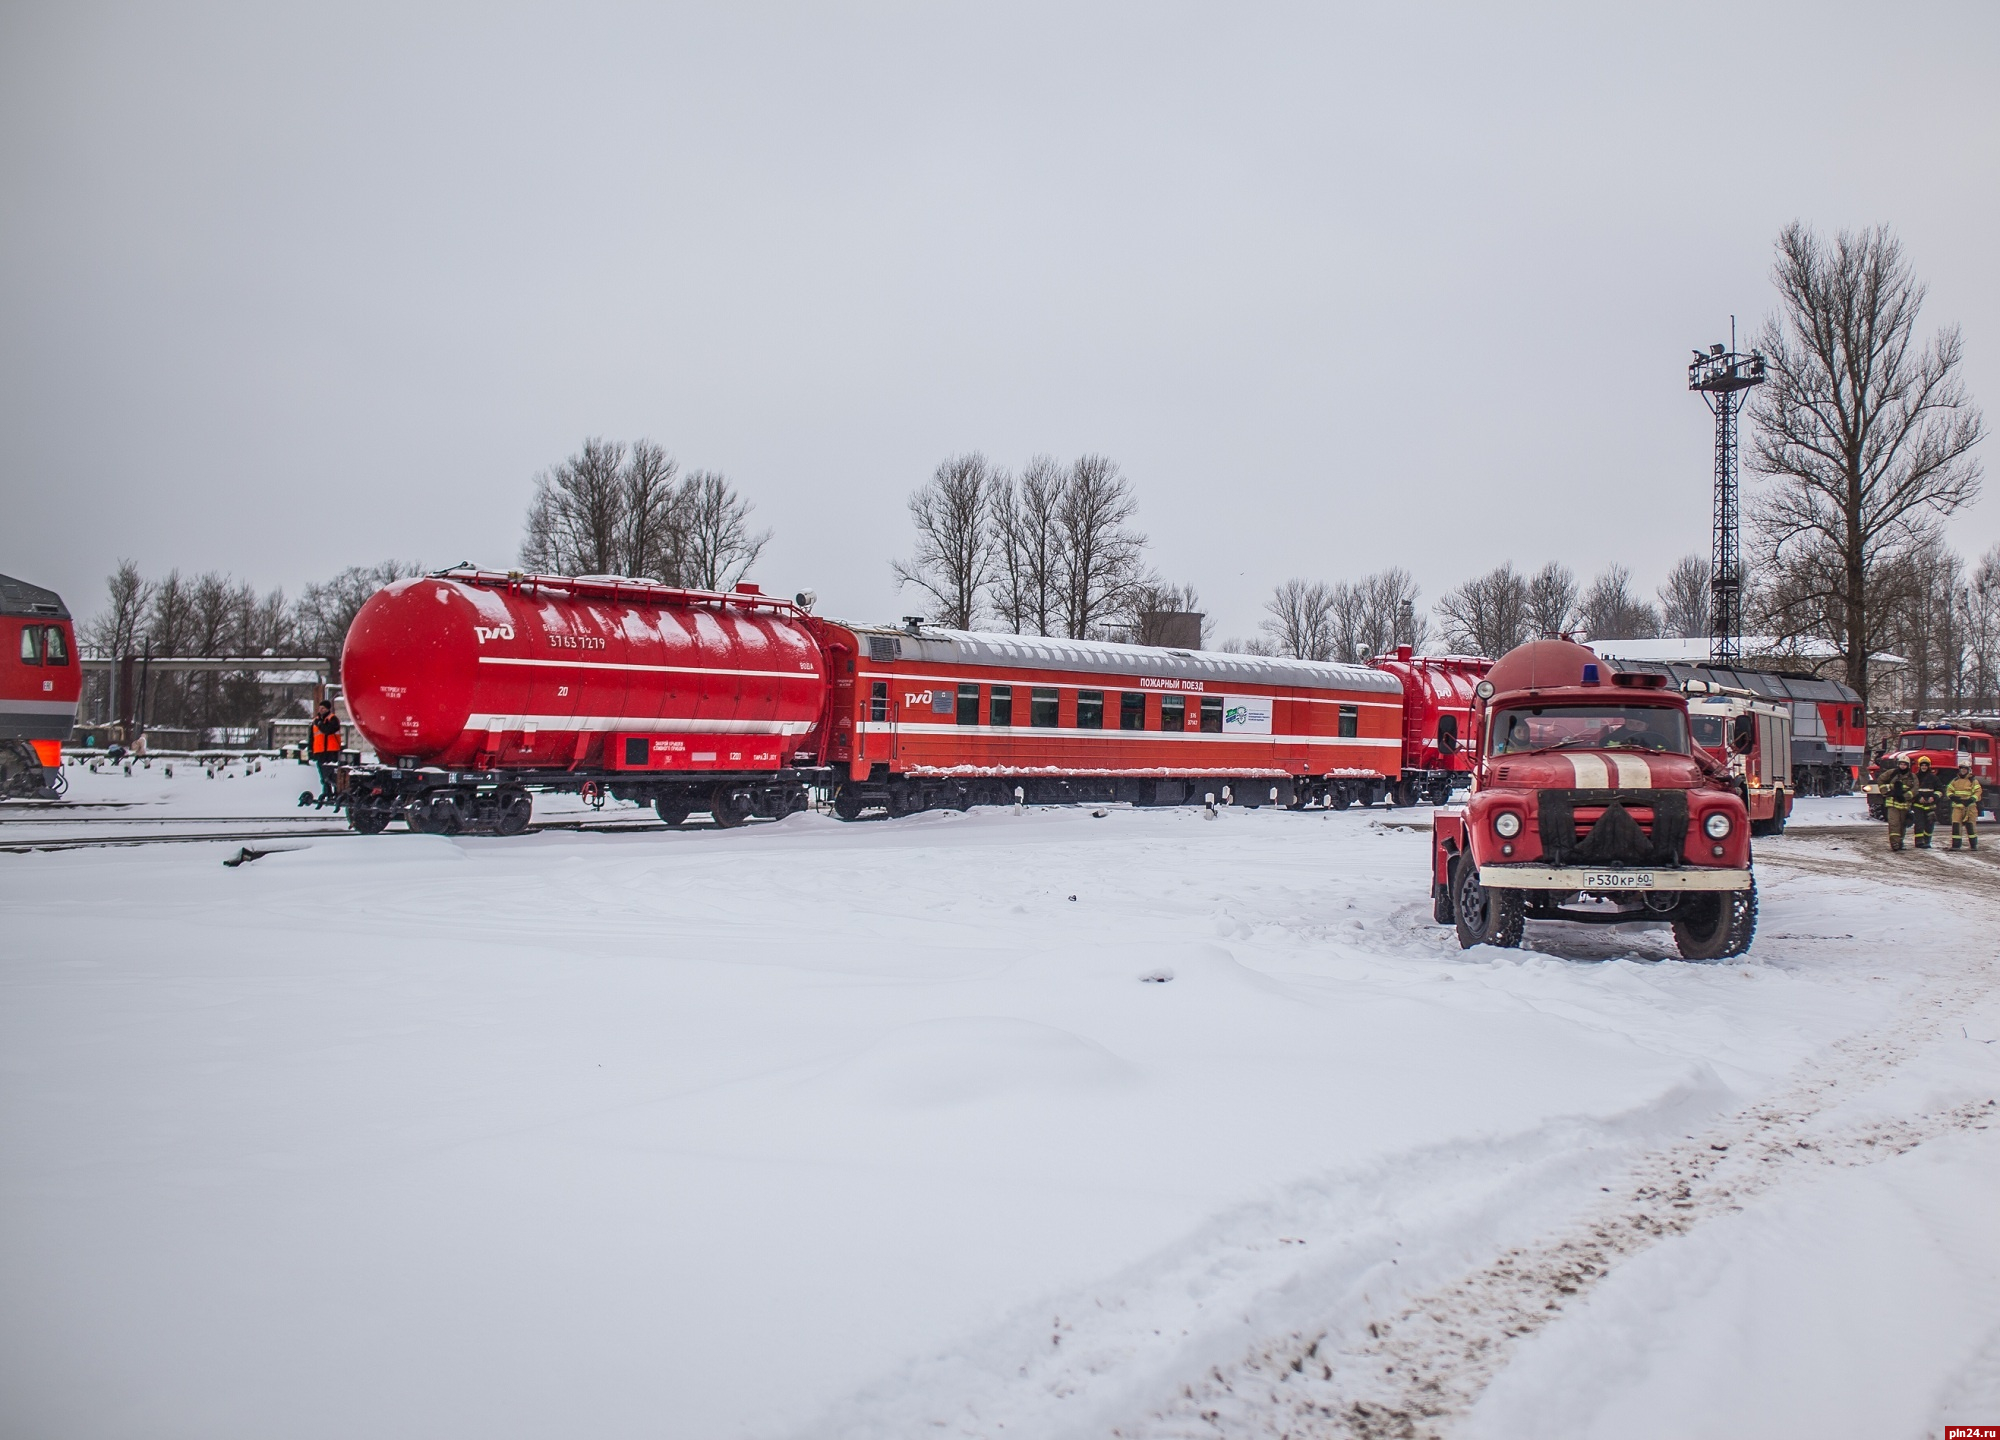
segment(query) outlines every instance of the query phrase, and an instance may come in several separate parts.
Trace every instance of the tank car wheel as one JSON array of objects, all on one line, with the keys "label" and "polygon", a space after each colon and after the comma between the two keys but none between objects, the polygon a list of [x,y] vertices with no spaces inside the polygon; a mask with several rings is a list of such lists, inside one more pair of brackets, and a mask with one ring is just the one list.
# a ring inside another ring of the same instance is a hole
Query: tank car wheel
[{"label": "tank car wheel", "polygon": [[532,817],[532,799],[526,791],[518,788],[509,787],[501,789],[496,798],[498,815],[495,832],[503,836],[519,835],[527,829]]},{"label": "tank car wheel", "polygon": [[853,790],[842,788],[835,793],[832,800],[832,807],[835,817],[840,820],[850,822],[858,819],[864,807],[859,794]]},{"label": "tank car wheel", "polygon": [[1678,950],[1684,959],[1698,961],[1710,961],[1735,957],[1747,951],[1754,937],[1758,912],[1758,901],[1754,878],[1749,888],[1737,891],[1691,893],[1682,900],[1681,917],[1672,926]]},{"label": "tank car wheel", "polygon": [[423,833],[449,836],[459,834],[464,827],[464,816],[456,794],[448,790],[437,790],[420,797],[410,805],[408,816],[414,829],[420,828]]},{"label": "tank car wheel", "polygon": [[1479,884],[1477,867],[1469,855],[1462,855],[1453,862],[1451,896],[1457,937],[1462,948],[1469,949],[1482,943],[1504,949],[1519,946],[1524,931],[1525,905],[1520,891],[1487,889]]},{"label": "tank car wheel", "polygon": [[358,833],[370,835],[382,833],[393,818],[395,811],[393,802],[385,797],[365,795],[357,798],[351,803],[348,813],[350,826]]},{"label": "tank car wheel", "polygon": [[717,786],[712,798],[711,815],[716,825],[723,828],[734,828],[745,824],[751,816],[751,797],[747,791],[728,785]]},{"label": "tank car wheel", "polygon": [[664,796],[656,796],[653,806],[659,819],[671,828],[679,828],[686,822],[691,810],[684,802]]}]

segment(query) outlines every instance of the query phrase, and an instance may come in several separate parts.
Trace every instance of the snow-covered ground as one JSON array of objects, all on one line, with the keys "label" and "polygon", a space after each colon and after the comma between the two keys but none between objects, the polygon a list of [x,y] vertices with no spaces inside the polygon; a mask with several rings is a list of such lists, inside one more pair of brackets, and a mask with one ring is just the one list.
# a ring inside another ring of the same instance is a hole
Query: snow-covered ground
[{"label": "snow-covered ground", "polygon": [[[1853,801],[1805,802],[1796,834],[1759,845],[1763,923],[1750,956],[1722,966],[1678,962],[1668,931],[1533,927],[1524,952],[1464,951],[1429,916],[1422,812],[979,811],[846,826],[817,814],[741,830],[477,838],[313,836],[231,869],[221,842],[0,856],[0,1434],[102,1437],[1142,1436],[1463,1434],[1467,1436],[1912,1435],[2000,1418],[2000,1132],[1987,1126],[2000,1092],[1999,871],[1986,856],[1884,855]],[[213,779],[79,773],[72,797],[109,815],[296,816],[300,766]]]}]

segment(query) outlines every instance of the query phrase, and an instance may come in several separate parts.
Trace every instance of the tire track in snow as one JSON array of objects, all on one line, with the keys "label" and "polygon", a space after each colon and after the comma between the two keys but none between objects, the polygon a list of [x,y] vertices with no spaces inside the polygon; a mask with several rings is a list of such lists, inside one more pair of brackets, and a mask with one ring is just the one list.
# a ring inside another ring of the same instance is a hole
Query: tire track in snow
[{"label": "tire track in snow", "polygon": [[[1970,1102],[1945,1110],[1841,1126],[1822,1123],[1831,1111],[1951,1032],[1960,1015],[1991,995],[2000,976],[2000,963],[1988,957],[1931,977],[1888,1026],[1842,1039],[1809,1064],[1791,1089],[1720,1120],[1700,1133],[1641,1159],[1615,1188],[1618,1195],[1540,1242],[1508,1249],[1487,1265],[1409,1300],[1389,1315],[1290,1333],[1256,1349],[1231,1366],[1212,1368],[1148,1421],[1113,1432],[1130,1440],[1211,1440],[1217,1436],[1307,1440],[1441,1440],[1506,1364],[1515,1342],[1547,1325],[1628,1257],[1817,1169],[1864,1165],[1892,1158],[1946,1133],[1991,1127],[2000,1116],[1995,1099]],[[1982,855],[1976,871],[1941,858],[1875,878],[1963,895],[1968,883],[1983,896],[2000,896],[2000,875]],[[1856,879],[1854,864],[1789,848],[1765,863]]]}]

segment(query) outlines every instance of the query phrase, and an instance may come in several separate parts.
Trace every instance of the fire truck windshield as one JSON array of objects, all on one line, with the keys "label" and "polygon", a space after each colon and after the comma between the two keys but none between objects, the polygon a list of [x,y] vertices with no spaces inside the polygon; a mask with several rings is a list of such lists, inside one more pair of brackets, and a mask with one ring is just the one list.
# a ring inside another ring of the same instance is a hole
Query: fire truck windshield
[{"label": "fire truck windshield", "polygon": [[1910,750],[1954,750],[1959,742],[1955,731],[1905,731],[1899,738],[1899,748]]},{"label": "fire truck windshield", "polygon": [[1689,752],[1685,718],[1679,710],[1665,707],[1598,705],[1562,705],[1501,710],[1493,717],[1491,754],[1517,754],[1546,749],[1630,749],[1684,754]]}]

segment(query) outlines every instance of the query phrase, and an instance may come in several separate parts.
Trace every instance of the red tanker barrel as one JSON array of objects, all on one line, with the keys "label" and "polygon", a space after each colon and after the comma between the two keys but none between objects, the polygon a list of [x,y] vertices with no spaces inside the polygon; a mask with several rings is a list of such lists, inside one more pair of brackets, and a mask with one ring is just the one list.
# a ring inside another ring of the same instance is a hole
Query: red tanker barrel
[{"label": "red tanker barrel", "polygon": [[[1394,654],[1374,657],[1373,667],[1396,676],[1403,687],[1404,707],[1403,765],[1408,770],[1466,772],[1470,767],[1471,715],[1475,687],[1492,663],[1478,656],[1414,656],[1408,646],[1400,646]],[[1453,717],[1460,748],[1447,756],[1439,743],[1439,722],[1446,716]]]},{"label": "red tanker barrel", "polygon": [[824,706],[825,667],[817,645],[791,606],[754,595],[720,596],[634,583],[457,573],[391,585],[365,603],[349,633],[341,664],[346,697],[358,727],[386,763],[402,758],[452,768],[532,769],[622,767],[624,751],[608,754],[605,742],[613,736],[706,768],[728,768],[732,755],[756,769],[785,764],[815,728]]}]

